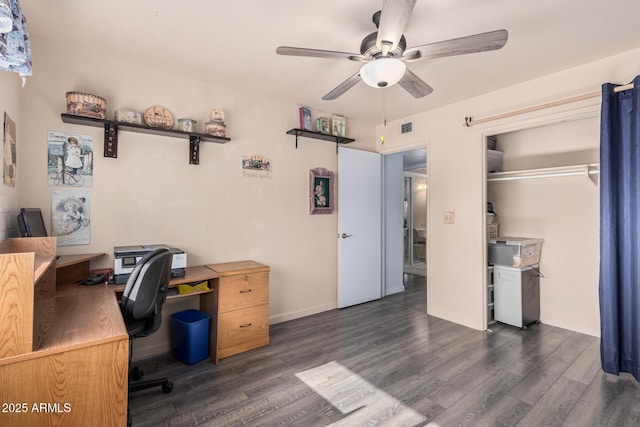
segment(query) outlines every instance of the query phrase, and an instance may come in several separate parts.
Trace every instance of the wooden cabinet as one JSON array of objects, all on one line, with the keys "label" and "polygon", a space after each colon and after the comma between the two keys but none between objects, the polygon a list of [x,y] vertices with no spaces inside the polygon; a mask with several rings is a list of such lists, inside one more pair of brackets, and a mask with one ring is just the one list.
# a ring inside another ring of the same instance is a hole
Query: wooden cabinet
[{"label": "wooden cabinet", "polygon": [[217,329],[216,360],[236,354],[269,344],[269,267],[254,261],[241,261],[235,262],[206,265],[211,269],[218,273],[218,318],[215,326]]}]

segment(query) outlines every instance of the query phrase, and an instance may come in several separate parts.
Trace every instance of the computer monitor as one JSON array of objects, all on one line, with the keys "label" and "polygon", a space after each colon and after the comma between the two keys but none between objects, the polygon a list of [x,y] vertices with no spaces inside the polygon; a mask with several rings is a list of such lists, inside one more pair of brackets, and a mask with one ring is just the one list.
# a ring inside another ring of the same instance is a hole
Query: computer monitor
[{"label": "computer monitor", "polygon": [[46,230],[40,208],[21,208],[17,218],[21,236],[24,237],[46,237],[47,235]]}]

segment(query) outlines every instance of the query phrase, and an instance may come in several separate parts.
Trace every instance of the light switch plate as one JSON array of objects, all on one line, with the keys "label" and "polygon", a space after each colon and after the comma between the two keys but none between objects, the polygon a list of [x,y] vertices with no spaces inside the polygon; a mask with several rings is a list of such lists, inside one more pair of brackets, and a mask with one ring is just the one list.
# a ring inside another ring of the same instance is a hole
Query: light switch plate
[{"label": "light switch plate", "polygon": [[444,224],[454,224],[455,220],[455,212],[447,211],[445,211],[443,216],[443,220]]}]

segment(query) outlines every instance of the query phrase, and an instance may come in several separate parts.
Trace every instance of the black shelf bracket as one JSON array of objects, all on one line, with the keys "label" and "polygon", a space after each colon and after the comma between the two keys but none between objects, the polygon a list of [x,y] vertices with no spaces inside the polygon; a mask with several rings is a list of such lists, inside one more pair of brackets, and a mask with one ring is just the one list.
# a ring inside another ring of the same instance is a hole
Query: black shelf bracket
[{"label": "black shelf bracket", "polygon": [[199,163],[199,151],[200,137],[197,135],[189,135],[189,164],[198,165]]},{"label": "black shelf bracket", "polygon": [[105,133],[104,137],[103,152],[103,156],[111,158],[117,158],[118,138],[118,130],[116,125],[112,123],[105,123],[104,126]]}]

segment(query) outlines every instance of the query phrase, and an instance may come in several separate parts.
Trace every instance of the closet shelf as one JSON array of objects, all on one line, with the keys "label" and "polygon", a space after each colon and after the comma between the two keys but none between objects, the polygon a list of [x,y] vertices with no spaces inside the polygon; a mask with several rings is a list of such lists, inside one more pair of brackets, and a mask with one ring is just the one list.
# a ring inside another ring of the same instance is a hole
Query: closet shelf
[{"label": "closet shelf", "polygon": [[487,182],[496,182],[533,179],[573,176],[583,176],[589,180],[593,185],[597,185],[593,175],[600,175],[600,163],[586,164],[533,169],[499,172],[489,173],[487,177]]}]

